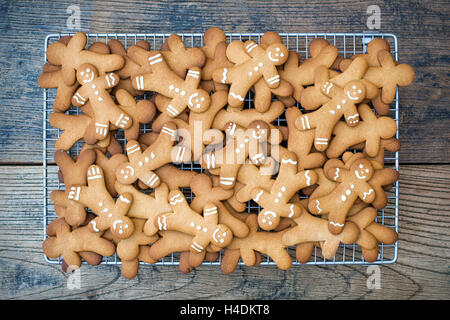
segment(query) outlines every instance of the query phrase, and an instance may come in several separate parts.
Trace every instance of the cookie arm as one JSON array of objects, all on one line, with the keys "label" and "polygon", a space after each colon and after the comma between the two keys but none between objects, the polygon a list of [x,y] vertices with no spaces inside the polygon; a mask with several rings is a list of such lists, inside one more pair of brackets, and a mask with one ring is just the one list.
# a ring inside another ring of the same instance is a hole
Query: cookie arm
[{"label": "cookie arm", "polygon": [[209,203],[205,205],[203,209],[203,215],[204,219],[207,224],[217,225],[218,223],[218,207],[211,203]]},{"label": "cookie arm", "polygon": [[89,99],[83,87],[80,87],[75,93],[72,98],[72,104],[77,107],[82,107]]},{"label": "cookie arm", "polygon": [[118,85],[120,80],[119,76],[117,74],[113,73],[108,73],[102,77],[102,87],[103,85],[105,89],[109,89],[114,87]]},{"label": "cookie arm", "polygon": [[194,68],[190,68],[187,72],[185,80],[185,83],[188,88],[192,88],[197,89],[200,83],[201,77],[201,69],[197,67],[192,67]]},{"label": "cookie arm", "polygon": [[261,48],[258,44],[251,40],[249,40],[244,43],[244,49],[247,54],[251,57],[253,58],[257,56],[258,54],[263,55],[264,53],[264,49]]},{"label": "cookie arm", "polygon": [[272,89],[273,89],[278,87],[280,83],[280,76],[275,66],[265,66],[267,67],[263,67],[262,72],[263,77],[267,86]]},{"label": "cookie arm", "polygon": [[158,175],[154,172],[150,170],[146,170],[146,171],[140,174],[138,178],[141,181],[146,185],[151,188],[155,188],[159,186],[161,182],[161,181]]},{"label": "cookie arm", "polygon": [[366,183],[361,183],[358,189],[356,190],[360,199],[366,203],[372,203],[375,199],[375,191],[370,184]]}]

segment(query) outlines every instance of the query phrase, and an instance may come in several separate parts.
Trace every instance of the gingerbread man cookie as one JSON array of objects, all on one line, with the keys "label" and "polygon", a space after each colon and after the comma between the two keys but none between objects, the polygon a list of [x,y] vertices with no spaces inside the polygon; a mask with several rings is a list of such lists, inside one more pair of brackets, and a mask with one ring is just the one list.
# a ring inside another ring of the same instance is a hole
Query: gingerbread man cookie
[{"label": "gingerbread man cookie", "polygon": [[196,67],[189,69],[185,79],[182,78],[169,68],[161,52],[156,51],[148,52],[140,48],[136,48],[137,53],[141,50],[143,55],[148,56],[147,60],[151,67],[151,72],[135,76],[132,80],[132,84],[135,89],[147,91],[155,91],[167,97],[171,98],[165,106],[165,111],[169,117],[176,117],[187,108],[194,112],[204,112],[209,108],[210,102],[210,97],[208,93],[202,89],[199,89],[200,79],[201,73],[200,68]]},{"label": "gingerbread man cookie", "polygon": [[161,230],[171,230],[178,231],[192,235],[193,237],[191,244],[190,251],[194,253],[202,253],[208,245],[218,248],[226,247],[232,241],[233,235],[228,226],[218,223],[218,211],[217,207],[211,203],[205,205],[203,209],[203,216],[197,212],[191,209],[182,192],[173,190],[169,195],[169,198],[173,211],[172,213],[162,214],[155,219],[155,225]]},{"label": "gingerbread man cookie", "polygon": [[[215,70],[213,74],[214,81],[226,84],[231,84],[229,91],[228,102],[231,107],[240,109],[243,105],[245,97],[252,86],[263,77],[269,88],[277,88],[280,83],[280,77],[276,67],[283,64],[286,60],[288,55],[288,49],[281,43],[276,43],[271,45],[264,49],[257,44],[253,40],[249,40],[244,43],[244,49],[250,58],[243,63],[237,64],[230,68],[223,68]],[[229,50],[235,48],[239,48],[239,46],[229,46],[227,50],[227,56]]]},{"label": "gingerbread man cookie", "polygon": [[279,173],[269,192],[265,187],[261,188],[254,188],[251,193],[254,201],[263,208],[258,215],[258,223],[261,228],[265,230],[272,230],[278,226],[281,217],[295,218],[301,213],[301,209],[295,204],[290,202],[290,200],[298,190],[314,184],[317,180],[317,176],[314,171],[308,170],[298,171],[297,159],[294,153],[288,152],[282,156]]},{"label": "gingerbread man cookie", "polygon": [[110,241],[102,238],[102,233],[92,233],[89,228],[89,226],[80,227],[72,230],[72,228],[67,224],[63,218],[58,218],[48,225],[47,229],[47,233],[52,235],[45,240],[42,245],[43,252],[50,258],[57,258],[62,256],[67,265],[72,266],[80,267],[81,263],[80,252],[93,252],[103,256],[112,256],[115,252],[115,245]]},{"label": "gingerbread man cookie", "polygon": [[[247,218],[246,222],[249,227],[250,231],[248,236],[244,238],[233,238],[233,241],[227,246],[227,250],[240,250],[240,255],[244,263],[248,266],[252,266],[257,264],[257,257],[256,252],[268,255],[277,265],[282,270],[286,270],[290,268],[292,264],[292,260],[286,249],[287,245],[284,244],[282,240],[286,230],[277,232],[258,231],[258,226],[257,217],[251,213]],[[226,270],[227,266],[222,268]]]},{"label": "gingerbread man cookie", "polygon": [[348,148],[363,142],[365,143],[365,151],[369,157],[374,157],[379,153],[381,139],[387,139],[392,138],[396,133],[397,129],[396,120],[386,116],[378,117],[367,104],[361,104],[358,108],[358,113],[362,121],[355,127],[350,127],[344,122],[338,122],[333,131],[334,136],[326,152],[329,158],[337,158]]},{"label": "gingerbread man cookie", "polygon": [[234,236],[244,238],[248,233],[248,228],[245,223],[234,217],[223,203],[223,201],[229,199],[233,194],[235,190],[225,189],[218,187],[213,187],[212,180],[210,177],[205,174],[198,174],[192,179],[190,187],[195,196],[190,205],[194,211],[201,212],[206,204],[211,203],[217,206],[218,212],[218,222],[229,227]]},{"label": "gingerbread man cookie", "polygon": [[291,84],[294,90],[293,95],[296,101],[300,102],[302,93],[305,86],[310,85],[314,83],[314,72],[319,66],[323,66],[327,69],[331,67],[337,56],[338,52],[337,48],[329,44],[325,39],[317,38],[312,41],[309,45],[309,51],[311,58],[307,59],[301,63],[299,63],[299,54],[294,51],[289,51],[288,59],[280,72],[281,78]]},{"label": "gingerbread man cookie", "polygon": [[234,123],[230,123],[226,125],[225,130],[227,134],[227,140],[225,146],[220,149],[216,149],[203,155],[201,163],[202,167],[217,172],[220,177],[220,183],[223,189],[232,189],[235,184],[237,175],[242,165],[249,159],[254,163],[259,165],[264,163],[266,159],[266,153],[262,144],[267,140],[270,134],[268,125],[265,122],[256,120],[251,123],[247,129],[240,127]]},{"label": "gingerbread man cookie", "polygon": [[101,54],[89,50],[85,50],[87,39],[86,35],[82,32],[78,32],[68,41],[67,45],[60,41],[53,43],[48,47],[46,52],[48,61],[53,64],[61,67],[63,78],[66,85],[73,85],[77,79],[76,76],[76,71],[81,68],[79,67],[86,63],[94,65],[98,71],[98,73],[102,75],[108,72],[119,70],[124,65],[124,60],[122,56],[115,54]]},{"label": "gingerbread man cookie", "polygon": [[152,171],[174,161],[178,163],[186,161],[190,158],[190,151],[186,152],[186,147],[182,146],[172,147],[176,136],[176,125],[172,122],[168,122],[163,127],[156,141],[146,149],[143,152],[139,143],[135,140],[131,140],[127,142],[126,151],[127,149],[128,162],[123,163],[116,168],[116,176],[118,181],[123,184],[131,184],[138,180],[148,186],[153,188],[158,186],[160,182],[159,177]]},{"label": "gingerbread man cookie", "polygon": [[134,231],[134,225],[130,218],[126,216],[133,200],[132,194],[127,193],[121,194],[115,202],[106,187],[103,170],[98,165],[91,165],[88,170],[87,177],[88,182],[86,186],[71,186],[70,191],[68,195],[68,199],[80,202],[92,210],[98,216],[89,223],[89,229],[93,232],[102,232],[110,228],[113,235],[121,239],[127,239]]},{"label": "gingerbread man cookie", "polygon": [[[332,99],[321,106],[318,110],[301,116],[297,118],[295,124],[299,130],[309,130],[314,129],[315,138],[314,143],[315,148],[319,151],[323,151],[327,149],[334,127],[343,115],[347,124],[351,126],[356,126],[359,122],[359,115],[356,108],[356,104],[362,101],[365,95],[365,87],[361,81],[357,80],[349,82],[342,88],[328,81],[323,82],[319,84],[323,93]],[[319,69],[326,67],[317,67],[316,73],[324,72]]]},{"label": "gingerbread man cookie", "polygon": [[358,198],[367,203],[371,203],[375,198],[375,190],[368,182],[374,174],[374,169],[371,164],[367,159],[361,158],[352,162],[347,170],[342,162],[339,166],[332,166],[323,173],[331,180],[338,182],[336,188],[329,194],[318,198],[310,199],[308,208],[310,212],[317,215],[328,214],[329,229],[331,233],[338,234],[342,231],[345,224],[346,217],[348,212],[354,203]]},{"label": "gingerbread man cookie", "polygon": [[127,129],[132,125],[132,121],[131,117],[117,106],[111,96],[107,89],[114,87],[120,80],[118,76],[113,73],[108,74],[100,77],[97,70],[92,64],[82,64],[77,70],[77,79],[81,86],[75,93],[72,99],[72,105],[79,107],[83,106],[87,101],[91,102],[95,123],[96,133],[95,137],[99,140],[104,139],[109,132],[109,127],[110,123],[122,129]]}]

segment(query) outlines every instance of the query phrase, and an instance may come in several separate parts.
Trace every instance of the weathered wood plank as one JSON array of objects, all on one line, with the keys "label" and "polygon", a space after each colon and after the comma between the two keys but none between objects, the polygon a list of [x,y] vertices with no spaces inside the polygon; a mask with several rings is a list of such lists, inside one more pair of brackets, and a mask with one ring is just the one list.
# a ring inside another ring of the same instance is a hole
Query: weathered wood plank
[{"label": "weathered wood plank", "polygon": [[[399,256],[397,263],[380,266],[381,276],[381,289],[368,290],[366,282],[369,276],[366,266],[351,265],[343,266],[295,266],[287,271],[281,271],[274,267],[240,267],[230,275],[223,274],[221,270],[211,266],[201,266],[189,275],[180,274],[177,266],[142,266],[137,278],[128,281],[122,277],[118,266],[104,265],[93,267],[84,265],[81,270],[81,288],[77,290],[67,289],[67,275],[62,273],[59,265],[52,265],[45,262],[41,249],[43,234],[42,205],[42,169],[37,166],[0,166],[0,275],[0,299],[298,299],[449,299],[448,278],[448,262],[450,251],[448,247],[450,219],[450,201],[448,180],[450,176],[450,165],[432,165],[424,166],[402,165],[400,172]],[[213,283],[215,290],[210,290]]]},{"label": "weathered wood plank", "polygon": [[[263,32],[267,30],[275,30],[281,32],[359,32],[367,30],[367,9],[374,1],[338,1],[334,2],[310,1],[304,3],[296,1],[254,1],[238,2],[225,0],[218,3],[214,1],[171,1],[157,2],[137,1],[133,3],[126,1],[80,1],[81,19],[81,29],[92,32],[128,32],[132,33],[171,32],[204,32],[209,26],[218,26],[229,32]],[[416,80],[410,87],[400,89],[400,138],[402,145],[400,159],[402,163],[447,163],[450,158],[449,149],[449,60],[448,55],[449,43],[449,7],[447,1],[424,1],[420,2],[400,1],[377,1],[381,11],[381,31],[397,34],[399,41],[400,60],[413,66],[416,72]],[[69,15],[66,10],[73,2],[64,0],[50,1],[3,1],[0,5],[0,67],[1,71],[0,94],[0,110],[2,117],[0,148],[0,163],[40,163],[42,158],[42,93],[36,82],[43,63],[44,39],[48,33],[69,31],[66,22]]]}]

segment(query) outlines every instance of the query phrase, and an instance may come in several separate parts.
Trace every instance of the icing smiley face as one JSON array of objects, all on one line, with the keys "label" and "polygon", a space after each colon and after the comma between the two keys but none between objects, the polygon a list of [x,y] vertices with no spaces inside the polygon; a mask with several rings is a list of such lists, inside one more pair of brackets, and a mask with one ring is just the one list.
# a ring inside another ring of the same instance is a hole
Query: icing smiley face
[{"label": "icing smiley face", "polygon": [[130,184],[137,180],[135,169],[128,163],[124,163],[118,167],[116,171],[116,177],[119,183],[124,184]]},{"label": "icing smiley face", "polygon": [[267,123],[263,121],[257,120],[249,124],[248,129],[250,132],[252,138],[257,140],[258,142],[262,142],[267,141],[269,133],[269,127]]},{"label": "icing smiley face", "polygon": [[262,229],[267,230],[272,230],[277,226],[278,226],[280,221],[280,217],[276,212],[268,210],[263,210],[259,213],[258,218],[258,223]]},{"label": "icing smiley face", "polygon": [[361,160],[355,162],[352,166],[351,170],[354,174],[358,180],[368,181],[372,176],[374,172],[373,168],[369,161],[365,159],[361,159]]},{"label": "icing smiley face", "polygon": [[205,111],[209,108],[210,102],[210,97],[206,91],[200,90],[196,90],[193,94],[189,96],[188,100],[188,104],[190,109],[196,112],[201,112]]},{"label": "icing smiley face", "polygon": [[133,234],[134,230],[134,225],[131,220],[127,217],[121,217],[113,222],[111,230],[114,234],[116,236],[119,238],[124,239],[128,238]]},{"label": "icing smiley face", "polygon": [[283,45],[278,43],[279,44],[273,44],[267,48],[267,58],[275,65],[280,65],[284,63],[287,60],[288,54],[287,48]]},{"label": "icing smiley face", "polygon": [[228,246],[231,242],[233,237],[232,233],[227,226],[223,225],[219,225],[215,230],[213,233],[213,243],[217,246],[222,248]]},{"label": "icing smiley face", "polygon": [[98,77],[98,71],[96,67],[90,64],[83,64],[78,68],[77,73],[77,80],[80,84],[84,84],[88,83],[92,81],[96,78]]},{"label": "icing smiley face", "polygon": [[361,81],[349,81],[344,87],[344,93],[346,97],[346,99],[348,98],[350,102],[356,103],[360,102],[364,99],[365,95],[366,92],[365,87]]}]

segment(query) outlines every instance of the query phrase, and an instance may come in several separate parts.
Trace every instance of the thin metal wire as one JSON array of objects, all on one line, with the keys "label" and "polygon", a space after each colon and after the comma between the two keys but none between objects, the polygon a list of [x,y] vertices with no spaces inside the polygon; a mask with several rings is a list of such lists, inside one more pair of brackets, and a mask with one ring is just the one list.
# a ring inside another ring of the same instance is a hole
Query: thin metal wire
[{"label": "thin metal wire", "polygon": [[[289,50],[294,50],[302,55],[305,59],[309,58],[309,42],[315,38],[322,37],[331,41],[338,49],[338,53],[344,57],[360,53],[366,53],[366,46],[373,38],[384,38],[389,42],[394,58],[398,62],[398,41],[396,36],[392,34],[374,33],[279,33]],[[43,238],[47,238],[45,230],[47,226],[56,216],[53,205],[49,199],[50,191],[55,190],[60,190],[65,187],[58,181],[56,165],[54,167],[53,156],[55,151],[54,143],[61,134],[60,130],[52,127],[49,123],[49,115],[53,112],[52,108],[55,97],[55,91],[43,89],[43,207]],[[359,246],[355,244],[347,245],[341,244],[336,254],[332,260],[327,260],[320,255],[320,251],[315,246],[311,260],[305,264],[314,265],[369,264],[364,260]],[[141,40],[147,40],[152,44],[152,48],[157,49],[171,33],[138,34],[120,33],[100,33],[98,34],[87,34],[88,41],[102,41],[106,42],[110,39],[121,40],[126,48],[130,45],[130,39],[135,44]],[[399,186],[397,181],[388,196],[389,204],[383,209],[378,211],[377,222],[393,229],[398,232],[398,217],[399,209],[398,202]],[[385,264],[394,263],[398,256],[398,243],[392,245],[381,244],[377,260],[371,264]],[[203,44],[203,33],[190,33],[188,34],[179,34],[187,47]],[[229,42],[236,40],[247,40],[251,39],[259,42],[262,33],[226,33]],[[44,61],[46,63],[46,53],[49,45],[64,36],[73,35],[73,33],[62,33],[58,34],[50,34],[45,38]],[[399,170],[399,152],[391,153],[387,152],[385,158],[386,165]],[[159,260],[155,265],[179,265],[179,254],[172,254]],[[399,129],[399,103],[397,90],[394,102],[394,107],[390,109],[390,116],[394,118]],[[180,164],[180,169],[203,172],[203,168],[196,163]],[[116,255],[112,257],[105,257],[102,264],[121,264],[120,260]],[[255,202],[249,201],[247,207],[247,212],[259,212],[260,208]],[[78,142],[69,152],[74,157],[79,154],[83,142]],[[190,188],[185,188],[181,190],[190,201],[194,196]],[[266,255],[260,265],[275,265],[275,263]],[[51,259],[43,255],[48,263],[61,264],[61,258]],[[295,258],[295,250],[288,248],[293,260],[293,265],[301,265]],[[251,107],[253,100],[250,92],[246,98],[246,107]],[[218,266],[221,262],[221,254],[217,262],[204,262],[201,264]],[[151,125],[144,125],[141,129],[142,133],[151,132]],[[69,108],[68,114],[80,114],[79,108]],[[283,116],[276,120],[278,125],[286,125],[286,120]],[[121,133],[115,138],[125,146],[125,140]],[[397,128],[396,139],[400,134]],[[361,50],[356,46],[361,43]],[[243,265],[241,259],[238,264]],[[351,42],[346,38],[351,37]],[[297,107],[301,108],[298,102]]]}]

